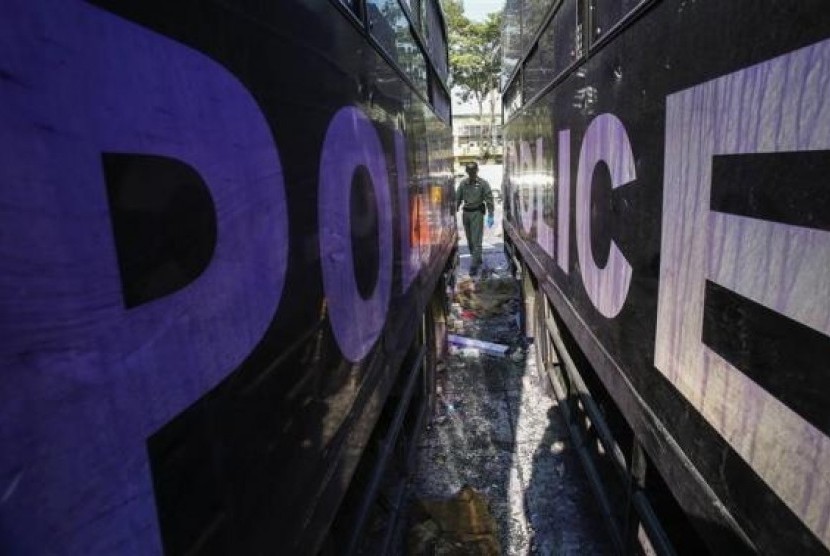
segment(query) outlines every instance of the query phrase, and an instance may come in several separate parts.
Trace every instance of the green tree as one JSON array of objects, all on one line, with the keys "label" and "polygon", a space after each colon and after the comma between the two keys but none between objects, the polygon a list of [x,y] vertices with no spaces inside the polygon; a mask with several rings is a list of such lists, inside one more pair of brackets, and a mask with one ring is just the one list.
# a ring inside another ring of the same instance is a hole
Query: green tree
[{"label": "green tree", "polygon": [[450,64],[450,84],[457,92],[460,99],[465,102],[472,100],[478,105],[480,121],[484,121],[484,106],[487,101],[489,105],[489,121],[487,137],[488,144],[492,145],[495,116],[495,107],[499,97],[499,86],[502,54],[501,43],[502,11],[489,14],[486,20],[480,23],[470,21],[464,14],[463,0],[443,0],[442,4],[446,18],[449,34]]},{"label": "green tree", "polygon": [[[450,35],[459,30],[465,27],[471,23],[469,19],[464,14],[463,0],[441,0],[442,8],[444,12],[445,18]],[[449,43],[453,43],[451,39]]]}]

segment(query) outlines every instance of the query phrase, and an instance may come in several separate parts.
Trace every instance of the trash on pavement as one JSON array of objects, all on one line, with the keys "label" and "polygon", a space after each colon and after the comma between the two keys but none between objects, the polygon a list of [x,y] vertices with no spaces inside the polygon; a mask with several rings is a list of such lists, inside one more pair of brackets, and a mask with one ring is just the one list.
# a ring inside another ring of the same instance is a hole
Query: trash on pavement
[{"label": "trash on pavement", "polygon": [[521,362],[525,360],[526,356],[525,352],[521,349],[517,349],[510,355],[510,359],[515,362]]},{"label": "trash on pavement", "polygon": [[493,356],[504,357],[509,349],[509,346],[465,337],[453,334],[449,334],[447,337],[449,342],[454,345],[464,348],[472,348]]},{"label": "trash on pavement", "polygon": [[496,556],[501,554],[496,521],[491,514],[486,498],[467,484],[451,499],[419,500],[416,519],[409,532],[407,546],[409,554],[459,554],[482,556]]},{"label": "trash on pavement", "polygon": [[492,276],[477,282],[470,279],[466,279],[459,281],[456,287],[456,294],[455,299],[462,309],[462,315],[466,318],[469,314],[475,317],[484,318],[507,313],[513,308],[512,304],[517,296],[518,292],[516,280],[511,277],[504,277]]}]

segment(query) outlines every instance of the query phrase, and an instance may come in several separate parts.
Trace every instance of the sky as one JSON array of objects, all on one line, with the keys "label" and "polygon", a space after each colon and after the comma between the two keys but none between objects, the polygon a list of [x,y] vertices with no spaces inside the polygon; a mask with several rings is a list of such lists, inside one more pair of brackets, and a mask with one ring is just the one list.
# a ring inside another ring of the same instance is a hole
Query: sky
[{"label": "sky", "polygon": [[478,22],[484,21],[487,14],[498,11],[504,7],[504,0],[464,0],[465,15],[472,20]]}]

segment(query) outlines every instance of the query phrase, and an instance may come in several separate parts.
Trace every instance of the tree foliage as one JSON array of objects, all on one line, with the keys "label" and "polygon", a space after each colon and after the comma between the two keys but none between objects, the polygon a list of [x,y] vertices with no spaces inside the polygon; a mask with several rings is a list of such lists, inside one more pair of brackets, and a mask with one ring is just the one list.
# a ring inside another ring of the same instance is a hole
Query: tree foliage
[{"label": "tree foliage", "polygon": [[501,67],[501,26],[502,14],[498,13],[490,14],[484,22],[477,23],[466,20],[467,24],[459,28],[455,38],[450,53],[450,61],[452,73],[452,84],[459,89],[462,101],[474,100],[481,106],[487,96],[498,90]]},{"label": "tree foliage", "polygon": [[499,94],[502,51],[501,41],[502,11],[489,14],[484,22],[473,22],[464,15],[463,0],[441,0],[448,28],[451,72],[450,84],[463,102],[474,100],[478,106],[480,119],[482,119],[485,101],[489,100],[490,128],[492,132],[495,107]]},{"label": "tree foliage", "polygon": [[441,2],[450,36],[450,44],[453,44],[453,34],[466,27],[472,22],[464,15],[463,0],[441,0]]}]

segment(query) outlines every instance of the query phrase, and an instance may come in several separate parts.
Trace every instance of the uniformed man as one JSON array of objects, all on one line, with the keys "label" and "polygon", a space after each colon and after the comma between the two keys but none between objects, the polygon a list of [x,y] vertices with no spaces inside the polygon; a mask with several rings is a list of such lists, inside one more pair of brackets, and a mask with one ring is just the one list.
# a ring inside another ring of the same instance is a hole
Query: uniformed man
[{"label": "uniformed man", "polygon": [[461,183],[457,192],[457,210],[463,206],[463,224],[472,259],[470,274],[475,275],[482,263],[482,244],[484,219],[485,211],[487,215],[487,226],[492,228],[494,220],[494,205],[492,193],[489,183],[478,176],[478,166],[476,162],[466,163],[466,172],[468,176]]}]

